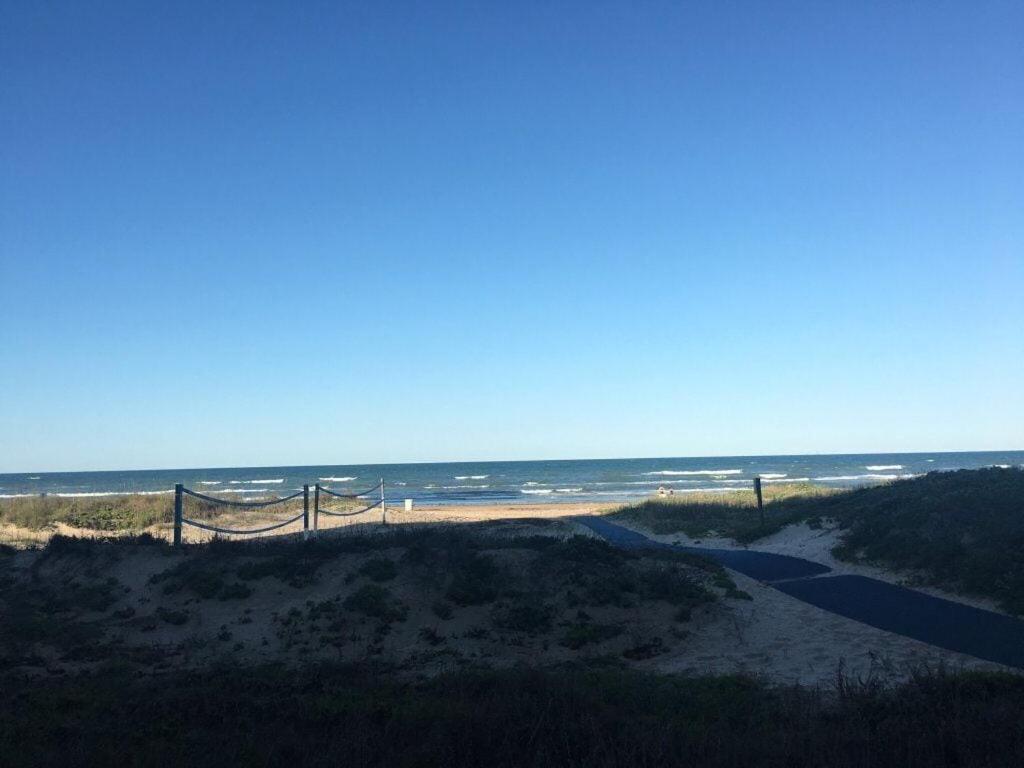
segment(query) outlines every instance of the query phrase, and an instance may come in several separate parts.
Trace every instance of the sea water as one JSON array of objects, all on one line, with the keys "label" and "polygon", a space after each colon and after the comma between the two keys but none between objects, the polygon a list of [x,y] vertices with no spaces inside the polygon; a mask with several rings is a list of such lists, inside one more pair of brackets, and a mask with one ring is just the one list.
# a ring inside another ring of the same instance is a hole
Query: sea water
[{"label": "sea water", "polygon": [[349,493],[371,489],[383,477],[388,500],[414,499],[417,504],[505,503],[638,500],[663,488],[678,494],[699,492],[728,493],[750,488],[756,475],[766,484],[812,483],[840,489],[912,477],[929,472],[997,466],[1024,467],[1024,451],[995,452],[652,458],[306,466],[0,474],[0,499],[45,494],[74,497],[129,493],[170,494],[176,482],[210,495],[232,498],[284,495],[316,483]]}]

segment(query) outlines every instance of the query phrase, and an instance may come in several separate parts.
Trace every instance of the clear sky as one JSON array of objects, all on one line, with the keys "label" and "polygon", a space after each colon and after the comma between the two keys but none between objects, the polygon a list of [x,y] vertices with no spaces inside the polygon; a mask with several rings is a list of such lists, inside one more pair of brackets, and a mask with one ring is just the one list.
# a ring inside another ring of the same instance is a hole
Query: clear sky
[{"label": "clear sky", "polygon": [[510,3],[0,2],[0,471],[448,460],[1023,448],[1024,423],[1024,4],[1017,2],[516,2]]}]

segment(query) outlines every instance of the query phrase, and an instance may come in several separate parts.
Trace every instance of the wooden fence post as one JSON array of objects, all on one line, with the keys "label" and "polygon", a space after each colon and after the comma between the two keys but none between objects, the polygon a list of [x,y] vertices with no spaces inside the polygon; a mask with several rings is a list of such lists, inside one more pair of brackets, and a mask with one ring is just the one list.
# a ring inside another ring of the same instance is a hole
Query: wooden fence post
[{"label": "wooden fence post", "polygon": [[763,529],[765,522],[763,504],[761,479],[759,476],[754,478],[754,489],[756,496],[758,510],[760,518],[760,524]]},{"label": "wooden fence post", "polygon": [[179,483],[175,485],[174,510],[174,520],[173,543],[175,547],[181,547],[183,511],[183,485]]},{"label": "wooden fence post", "polygon": [[314,512],[313,523],[314,535],[318,537],[318,525],[319,509],[320,487],[319,483],[316,483],[314,490]]},{"label": "wooden fence post", "polygon": [[304,540],[307,540],[309,536],[309,488],[308,484],[304,484],[303,489],[303,526]]}]

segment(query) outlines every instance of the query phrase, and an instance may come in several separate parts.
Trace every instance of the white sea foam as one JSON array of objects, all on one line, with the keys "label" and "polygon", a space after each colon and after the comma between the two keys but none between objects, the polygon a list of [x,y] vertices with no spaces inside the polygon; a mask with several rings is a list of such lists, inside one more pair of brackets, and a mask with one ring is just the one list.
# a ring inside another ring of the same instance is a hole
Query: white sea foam
[{"label": "white sea foam", "polygon": [[[630,486],[634,485],[641,486],[655,486],[679,484],[692,484],[706,481],[703,478],[699,480],[695,479],[680,479],[668,480],[664,479],[656,480],[634,481],[601,481],[590,483],[592,485],[603,486],[607,485],[616,486]],[[720,482],[745,482],[740,480],[728,481],[722,480]]]},{"label": "white sea foam", "polygon": [[28,477],[29,480],[38,480],[41,478],[38,476],[31,476],[33,477]]},{"label": "white sea foam", "polygon": [[759,476],[764,480],[775,480],[787,477],[787,473],[764,473]]},{"label": "white sea foam", "polygon": [[903,469],[903,465],[897,464],[895,465],[866,465],[865,468],[866,469],[873,472],[882,471],[890,471]]},{"label": "white sea foam", "polygon": [[355,476],[350,477],[321,477],[317,479],[327,482],[347,482],[356,480],[359,477]]},{"label": "white sea foam", "polygon": [[248,483],[253,484],[279,484],[284,482],[283,477],[278,479],[257,479],[245,481]]},{"label": "white sea foam", "polygon": [[228,482],[231,484],[242,484],[243,482],[244,481],[236,480],[232,480]]},{"label": "white sea foam", "polygon": [[448,486],[444,486],[443,489],[449,490],[464,489],[485,489],[491,487],[487,484],[459,484],[461,485]]},{"label": "white sea foam", "polygon": [[935,462],[935,459],[927,459],[926,461],[929,463],[931,463]]},{"label": "white sea foam", "polygon": [[475,475],[459,476],[455,476],[454,479],[459,480],[481,480],[486,479],[490,476],[485,474],[483,475]]},{"label": "white sea foam", "polygon": [[599,491],[591,492],[590,495],[599,496],[612,496],[616,497],[631,496],[649,496],[648,492],[643,490],[627,490],[625,491]]},{"label": "white sea foam", "polygon": [[221,484],[221,481],[200,481],[200,484],[209,486],[212,485],[217,485]]},{"label": "white sea foam", "polygon": [[266,493],[271,490],[267,488],[241,488],[239,489],[219,489],[217,493],[233,493],[237,494],[258,493]]},{"label": "white sea foam", "polygon": [[527,494],[540,495],[548,495],[554,492],[550,489],[521,489],[521,493]]},{"label": "white sea foam", "polygon": [[743,469],[727,469],[725,470],[704,470],[682,471],[668,470],[647,472],[643,473],[644,475],[667,476],[682,476],[705,475],[713,476],[743,474]]},{"label": "white sea foam", "polygon": [[1007,464],[996,464],[991,466],[994,468],[1008,469],[1011,468],[1011,465]]},{"label": "white sea foam", "polygon": [[583,488],[579,487],[574,488],[560,488],[556,489],[556,492],[570,494],[579,493],[583,491]]},{"label": "white sea foam", "polygon": [[532,481],[528,481],[522,484],[523,487],[533,487],[538,486],[549,485],[547,483],[543,483]]},{"label": "white sea foam", "polygon": [[918,475],[912,474],[899,474],[897,475],[872,473],[870,474],[814,477],[813,480],[826,482],[835,481],[846,481],[875,479],[882,480],[911,479]]},{"label": "white sea foam", "polygon": [[764,478],[763,482],[767,484],[784,483],[801,483],[810,481],[810,477],[804,477],[800,478]]},{"label": "white sea foam", "polygon": [[8,499],[17,498],[22,498],[39,496],[41,494],[35,493],[21,493],[19,494],[0,494],[0,498]]}]

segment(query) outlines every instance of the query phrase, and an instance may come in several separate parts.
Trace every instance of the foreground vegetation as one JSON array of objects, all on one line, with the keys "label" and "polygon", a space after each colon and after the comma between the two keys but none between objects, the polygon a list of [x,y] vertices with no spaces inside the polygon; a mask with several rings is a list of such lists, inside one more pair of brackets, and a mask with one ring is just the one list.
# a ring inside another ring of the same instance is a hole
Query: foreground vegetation
[{"label": "foreground vegetation", "polygon": [[170,496],[157,494],[149,495],[133,494],[120,496],[84,497],[35,496],[16,498],[0,499],[0,522],[31,530],[39,530],[55,523],[63,523],[73,527],[101,531],[114,531],[125,530],[140,531],[152,525],[173,522],[173,503]]},{"label": "foreground vegetation", "polygon": [[841,542],[833,554],[842,559],[880,565],[888,568],[912,571],[925,583],[993,598],[1007,611],[1024,615],[1024,469],[993,468],[931,473],[921,477],[836,494],[797,487],[784,495],[772,495],[765,507],[765,524],[761,526],[752,498],[649,501],[615,513],[643,525],[657,533],[683,532],[696,538],[714,533],[745,543],[753,542],[792,524],[804,522],[817,526],[824,520],[834,521],[843,531]]},{"label": "foreground vegetation", "polygon": [[131,662],[141,671],[190,667],[228,658],[259,664],[269,659],[293,662],[379,660],[417,670],[440,664],[505,663],[528,654],[547,664],[589,655],[638,662],[664,654],[686,637],[685,625],[696,610],[723,598],[747,599],[721,567],[705,559],[671,551],[630,553],[593,538],[569,535],[565,523],[536,520],[442,528],[409,524],[372,534],[335,535],[313,540],[218,541],[176,549],[148,535],[97,540],[56,536],[40,551],[0,551],[0,669],[34,670],[47,675],[94,668],[113,658]]},{"label": "foreground vegetation", "polygon": [[763,524],[758,514],[754,492],[750,490],[721,493],[703,493],[683,494],[647,500],[623,508],[612,515],[634,521],[657,534],[683,533],[694,538],[714,535],[731,538],[740,543],[750,543],[780,530],[790,524],[802,522],[812,515],[808,503],[838,493],[831,489],[806,483],[764,485],[765,517]]},{"label": "foreground vegetation", "polygon": [[384,668],[364,665],[328,665],[297,671],[275,666],[244,670],[229,667],[170,676],[135,676],[112,664],[96,674],[49,680],[8,681],[0,705],[0,752],[6,765],[220,766],[227,765],[481,766],[569,765],[580,766],[833,766],[837,768],[925,768],[1020,765],[1024,760],[1024,679],[1013,675],[923,673],[898,688],[840,678],[835,689],[775,688],[745,677],[687,678],[575,666],[551,670],[470,670],[416,682],[390,677]]}]

